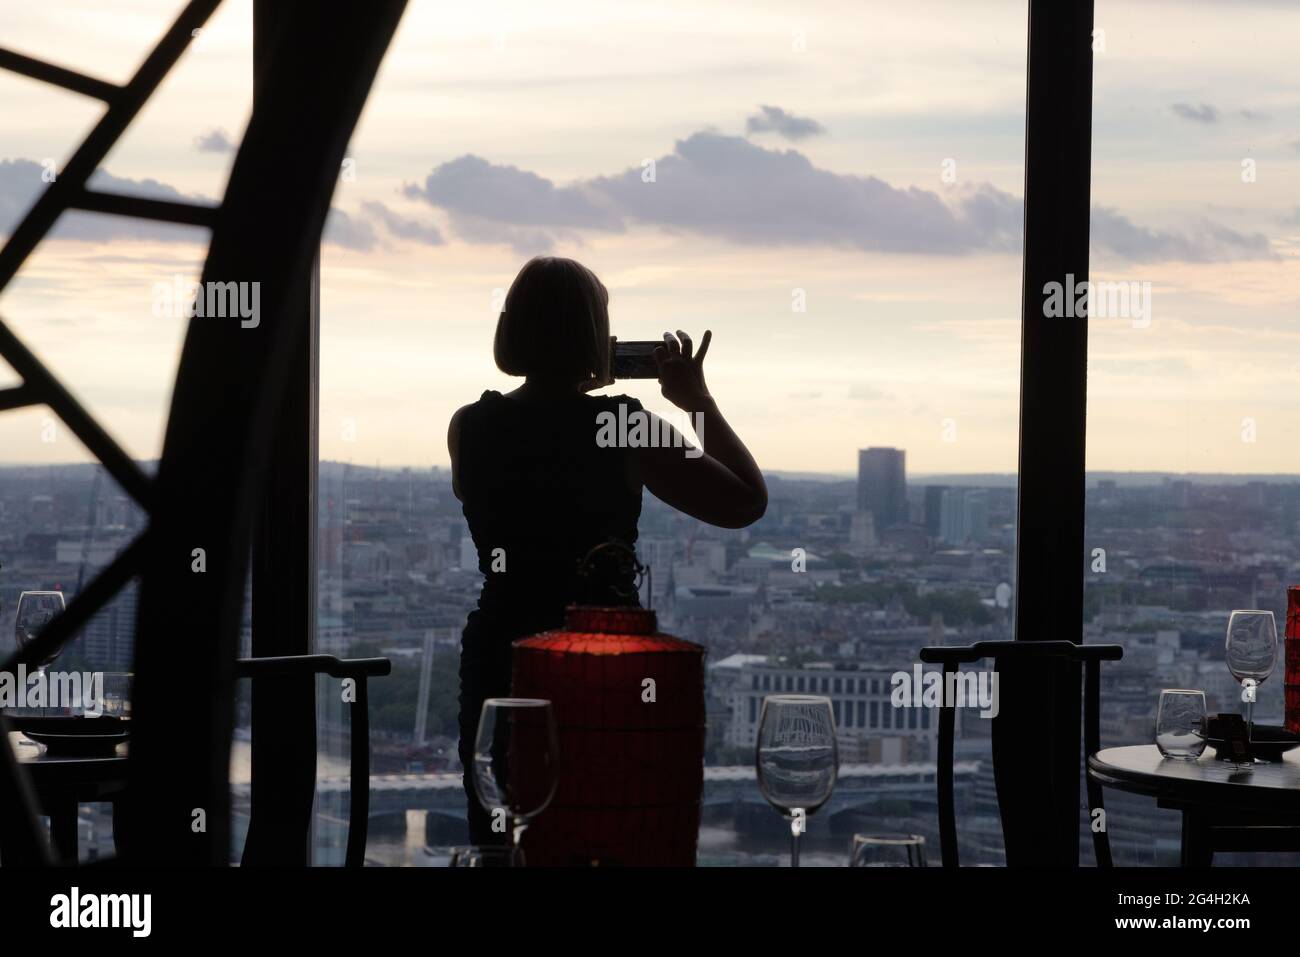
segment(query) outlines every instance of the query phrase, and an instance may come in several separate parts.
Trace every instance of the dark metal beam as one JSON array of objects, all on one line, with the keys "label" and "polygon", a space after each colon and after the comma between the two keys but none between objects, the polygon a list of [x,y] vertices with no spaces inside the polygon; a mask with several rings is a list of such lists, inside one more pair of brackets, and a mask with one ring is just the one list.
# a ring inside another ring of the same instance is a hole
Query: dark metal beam
[{"label": "dark metal beam", "polygon": [[122,88],[116,85],[0,47],[0,68],[94,98],[112,103],[120,93]]},{"label": "dark metal beam", "polygon": [[[109,109],[74,155],[61,176],[45,190],[0,250],[0,290],[6,286],[88,179],[177,59],[195,30],[205,21],[220,0],[196,0],[186,8],[125,89],[112,88],[91,79],[8,51],[0,51],[0,66],[109,100]],[[147,511],[151,511],[150,484],[141,471],[47,369],[0,320],[0,353],[25,380],[22,385],[4,391],[0,406],[8,410],[42,402],[48,404],[119,482]],[[6,864],[50,864],[50,849],[36,817],[37,804],[28,778],[5,746],[9,725],[0,714],[0,839]],[[138,538],[31,644],[4,666],[11,669],[17,660],[37,659],[62,644],[121,589],[139,563],[141,543]]]},{"label": "dark metal beam", "polygon": [[[237,322],[191,321],[184,345],[155,489],[156,497],[141,588],[128,783],[132,796],[123,816],[124,856],[134,864],[226,866],[230,860],[229,758],[234,715],[235,664],[254,521],[263,497],[280,415],[293,378],[294,359],[308,344],[300,291],[306,287],[345,150],[405,4],[403,0],[376,0],[364,5],[340,5],[322,17],[317,3],[285,0],[292,20],[271,57],[215,225],[203,281],[260,281],[261,321],[248,328]],[[205,549],[206,573],[194,572],[191,557],[193,548]]]},{"label": "dark metal beam", "polygon": [[5,288],[28,256],[47,234],[59,216],[72,205],[72,199],[78,194],[189,44],[195,31],[201,28],[218,4],[220,0],[191,0],[131,79],[114,97],[107,110],[52,183],[48,186],[11,234],[0,253],[0,289]]},{"label": "dark metal beam", "polygon": [[[294,304],[287,318],[295,327],[294,346],[252,542],[252,653],[254,657],[309,655],[314,650],[316,587],[315,579],[317,432],[317,359],[319,260],[317,255],[303,285],[287,291]],[[258,678],[252,682],[251,784],[249,826],[242,862],[246,866],[306,866],[310,861],[317,746],[315,677]],[[287,57],[292,65],[275,63],[276,68],[311,69],[316,52],[280,41],[304,8],[281,0],[255,0],[253,7],[254,98],[266,93],[266,79],[276,57]]]},{"label": "dark metal beam", "polygon": [[[1044,306],[1047,284],[1086,281],[1089,264],[1089,234],[1093,0],[1030,0],[1026,126],[1019,481],[1017,533],[1016,640],[1082,640],[1087,318],[1048,318]],[[993,727],[993,747],[1008,864],[1078,864],[1080,752],[1080,666],[1063,662],[1005,664],[1000,676],[1000,710]]]},{"label": "dark metal beam", "polygon": [[147,511],[151,502],[151,481],[134,461],[81,405],[36,356],[30,352],[4,322],[0,319],[0,354],[24,380],[24,396],[35,395],[57,415],[90,452],[100,461],[123,490]]},{"label": "dark metal beam", "polygon": [[71,207],[81,210],[209,228],[214,224],[217,206],[160,200],[144,197],[89,190],[83,190],[71,200]]},{"label": "dark metal beam", "polygon": [[8,411],[40,404],[41,400],[36,391],[24,384],[17,386],[11,387],[0,390],[0,411]]}]

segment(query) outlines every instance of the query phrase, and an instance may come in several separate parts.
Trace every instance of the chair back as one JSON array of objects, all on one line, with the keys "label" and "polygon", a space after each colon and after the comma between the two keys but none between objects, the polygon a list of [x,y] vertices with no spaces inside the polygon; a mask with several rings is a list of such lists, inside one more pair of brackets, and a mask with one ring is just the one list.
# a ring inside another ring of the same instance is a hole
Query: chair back
[{"label": "chair back", "polygon": [[[1001,712],[994,718],[992,759],[1009,865],[1024,862],[1077,866],[1077,834],[1068,822],[1077,827],[1078,761],[1068,781],[1054,779],[1050,767],[1040,776],[1009,772],[1034,763],[1037,756],[1024,754],[1025,735],[1008,734],[1009,722],[1022,724],[1035,718],[1022,710]],[[1062,640],[1041,641],[986,641],[964,646],[934,646],[920,649],[921,662],[942,664],[944,689],[960,665],[993,659],[1001,690],[1010,684],[1017,693],[1012,700],[1033,701],[1021,693],[1029,682],[1053,682],[1053,691],[1076,689],[1080,665],[1084,673],[1084,760],[1099,750],[1100,661],[1122,659],[1123,646],[1111,644],[1084,645]],[[959,866],[954,789],[954,748],[956,701],[943,694],[938,725],[937,783],[941,858],[944,867]],[[1048,727],[1040,737],[1051,749],[1066,748],[1077,754],[1077,724],[1059,731]],[[1105,827],[1092,829],[1094,851],[1098,867],[1113,866]],[[1086,785],[1091,812],[1104,811],[1102,787],[1089,778]],[[1055,836],[1063,833],[1073,847]]]},{"label": "chair back", "polygon": [[[264,679],[307,677],[323,674],[356,682],[350,708],[350,799],[345,867],[363,867],[368,827],[370,760],[367,677],[389,675],[392,663],[386,658],[340,659],[330,654],[239,659],[236,663],[236,675],[241,678]],[[244,864],[275,863],[283,859],[280,848],[303,848],[308,841],[314,788],[302,793],[302,806],[287,809],[253,799],[250,811],[249,830],[242,860]],[[300,833],[282,834],[285,820],[306,822]],[[261,826],[263,814],[269,821],[273,816],[272,826]],[[258,734],[276,734],[273,728],[259,730]]]}]

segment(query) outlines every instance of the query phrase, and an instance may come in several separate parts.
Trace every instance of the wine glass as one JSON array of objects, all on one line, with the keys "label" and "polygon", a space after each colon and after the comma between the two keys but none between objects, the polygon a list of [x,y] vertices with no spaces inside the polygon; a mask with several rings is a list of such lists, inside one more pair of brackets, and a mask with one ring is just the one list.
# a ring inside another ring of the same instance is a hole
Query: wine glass
[{"label": "wine glass", "polygon": [[551,702],[543,699],[507,698],[489,698],[483,704],[475,743],[474,760],[475,791],[481,804],[492,818],[494,827],[508,816],[510,820],[514,863],[522,862],[521,837],[529,821],[544,810],[553,798],[558,782],[558,748],[555,722]]},{"label": "wine glass", "polygon": [[[20,594],[15,617],[15,638],[19,651],[36,638],[45,627],[65,609],[64,594],[59,591],[25,591]],[[44,672],[47,666],[59,656],[61,649],[57,649],[46,659],[35,663],[38,672]],[[44,714],[46,709],[41,707],[40,714]]]},{"label": "wine glass", "polygon": [[129,719],[131,707],[131,684],[133,677],[131,673],[111,672],[104,672],[102,682],[102,713],[118,718]]},{"label": "wine glass", "polygon": [[882,835],[855,834],[851,845],[850,867],[926,867],[925,850],[925,840],[923,836],[906,834]]},{"label": "wine glass", "polygon": [[[15,620],[15,638],[19,651],[36,638],[43,628],[65,610],[64,594],[59,591],[23,591],[19,598]],[[42,669],[58,657],[60,650],[56,650],[50,657],[37,664]]]},{"label": "wine glass", "polygon": [[1206,705],[1204,692],[1197,690],[1165,689],[1160,692],[1156,728],[1156,741],[1158,749],[1165,758],[1192,760],[1198,759],[1206,747]]},{"label": "wine glass", "polygon": [[478,867],[500,867],[519,866],[522,852],[514,846],[498,846],[486,845],[454,848],[451,853],[448,866],[454,868]]},{"label": "wine glass", "polygon": [[833,710],[830,698],[808,695],[773,695],[764,698],[759,724],[756,763],[758,786],[768,802],[791,821],[791,867],[799,867],[799,839],[806,826],[806,818],[828,801],[834,789],[838,768],[838,754]]},{"label": "wine glass", "polygon": [[[1247,740],[1252,742],[1253,709],[1258,685],[1272,673],[1276,665],[1278,640],[1273,612],[1260,610],[1233,610],[1230,616],[1226,641],[1226,662],[1231,673],[1242,685],[1242,697],[1247,706]],[[1267,763],[1256,758],[1257,763]]]}]

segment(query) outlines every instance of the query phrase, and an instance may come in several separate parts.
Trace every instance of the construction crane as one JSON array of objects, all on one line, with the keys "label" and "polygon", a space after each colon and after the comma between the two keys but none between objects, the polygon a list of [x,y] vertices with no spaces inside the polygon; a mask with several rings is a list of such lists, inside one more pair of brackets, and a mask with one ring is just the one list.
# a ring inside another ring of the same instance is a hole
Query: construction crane
[{"label": "construction crane", "polygon": [[427,743],[427,726],[428,706],[431,689],[431,678],[434,653],[434,630],[427,629],[424,636],[416,716],[413,738],[415,749],[423,748]]}]

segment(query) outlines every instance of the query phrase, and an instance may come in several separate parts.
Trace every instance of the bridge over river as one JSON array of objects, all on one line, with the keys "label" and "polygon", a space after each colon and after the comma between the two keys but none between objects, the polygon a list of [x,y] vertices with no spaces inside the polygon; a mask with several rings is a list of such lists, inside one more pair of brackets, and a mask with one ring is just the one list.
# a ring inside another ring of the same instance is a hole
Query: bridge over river
[{"label": "bridge over river", "polygon": [[[936,800],[935,766],[932,762],[901,764],[842,764],[832,800],[809,820],[809,834],[851,832],[859,819],[877,816],[880,802],[906,802],[913,813],[935,814]],[[403,826],[409,811],[425,811],[426,833],[431,843],[452,843],[464,840],[465,799],[459,772],[372,774],[369,817],[373,828]],[[768,831],[785,827],[758,791],[755,769],[749,765],[705,768],[702,818],[706,824],[728,824],[739,832]],[[336,821],[346,821],[350,805],[348,777],[331,776],[318,780],[318,813]],[[954,766],[956,788],[959,796],[980,769],[979,761],[957,761]],[[231,794],[237,811],[247,813],[248,784],[234,783]]]}]

